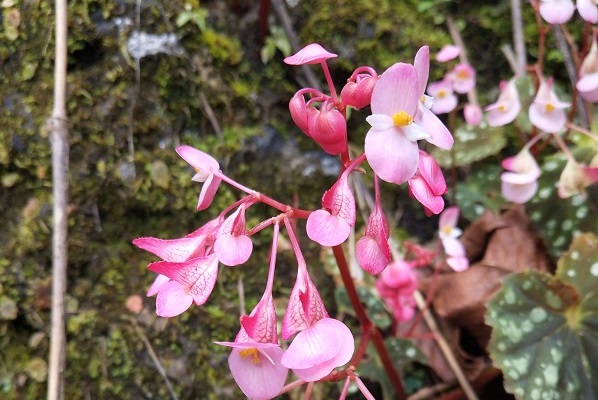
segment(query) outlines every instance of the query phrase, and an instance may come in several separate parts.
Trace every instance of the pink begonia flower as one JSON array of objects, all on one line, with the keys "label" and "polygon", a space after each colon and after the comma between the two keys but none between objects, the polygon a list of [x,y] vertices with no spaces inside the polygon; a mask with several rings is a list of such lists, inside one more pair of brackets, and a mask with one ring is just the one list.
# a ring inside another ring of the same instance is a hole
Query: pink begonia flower
[{"label": "pink begonia flower", "polygon": [[544,20],[550,24],[562,24],[567,22],[572,16],[575,10],[575,6],[572,0],[541,0],[539,7],[540,14]]},{"label": "pink begonia flower", "polygon": [[415,313],[416,302],[413,296],[417,288],[417,277],[413,269],[412,264],[403,260],[399,260],[390,263],[386,269],[379,275],[379,279],[376,282],[376,287],[381,296],[393,313],[394,317],[399,321],[407,321],[411,319]]},{"label": "pink begonia flower", "polygon": [[444,201],[442,197],[447,191],[447,186],[442,172],[438,164],[434,158],[424,151],[420,150],[420,154],[417,172],[408,182],[409,186],[409,193],[423,205],[427,214],[438,214],[444,209]]},{"label": "pink begonia flower", "polygon": [[322,200],[323,209],[317,210],[311,213],[307,219],[306,230],[309,238],[323,246],[335,246],[344,242],[349,236],[351,229],[355,224],[355,200],[348,182],[348,176],[349,170],[346,170],[332,187],[324,193]]},{"label": "pink begonia flower", "polygon": [[477,104],[473,104],[469,103],[464,106],[464,116],[465,120],[469,125],[473,126],[477,126],[481,122],[483,114],[481,107]]},{"label": "pink begonia flower", "polygon": [[580,94],[585,100],[593,103],[598,102],[598,50],[597,33],[595,33],[593,37],[592,45],[580,68],[578,82],[576,83],[576,87]]},{"label": "pink begonia flower", "polygon": [[466,256],[464,246],[458,238],[463,233],[460,229],[456,227],[459,217],[460,212],[458,207],[449,207],[442,212],[439,219],[439,236],[446,254],[448,256],[446,260],[448,265],[454,270],[458,272],[465,270],[469,267],[469,261]]},{"label": "pink begonia flower", "polygon": [[194,301],[198,306],[204,304],[210,296],[216,281],[218,270],[218,260],[214,254],[208,256],[193,258],[183,262],[173,262],[163,261],[155,262],[149,265],[147,269],[169,277],[171,280],[160,287],[156,301],[156,311],[159,316],[166,317],[172,317],[180,314],[188,309]]},{"label": "pink begonia flower", "polygon": [[305,91],[302,89],[295,93],[295,94],[291,99],[289,103],[289,108],[291,116],[294,122],[307,136],[311,137],[311,134],[309,132],[309,123],[310,119],[314,118],[320,111],[314,107],[308,105],[305,101],[304,95]]},{"label": "pink begonia flower", "polygon": [[425,95],[425,90],[428,83],[430,58],[428,46],[422,46],[418,51],[414,59],[414,66],[417,72],[418,80],[418,96],[420,100],[418,103],[418,111],[414,119],[415,123],[422,127],[430,136],[426,140],[430,143],[443,149],[448,150],[453,146],[454,141],[453,137],[445,125],[440,120],[430,109],[435,99]]},{"label": "pink begonia flower", "polygon": [[328,375],[332,370],[345,364],[351,359],[355,348],[353,335],[345,324],[335,319],[323,318],[313,325],[298,333],[282,357],[282,364],[293,371],[299,378],[307,382],[315,382]]},{"label": "pink begonia flower", "polygon": [[391,252],[388,242],[390,233],[388,223],[382,207],[378,187],[376,184],[376,191],[375,204],[367,223],[364,236],[356,243],[356,257],[359,264],[362,268],[371,274],[376,275],[383,271],[391,260]]},{"label": "pink begonia flower", "polygon": [[308,131],[308,135],[320,145],[325,152],[332,155],[338,155],[347,149],[347,131],[346,120],[343,114],[336,109],[332,100],[328,100],[321,104],[320,110],[315,112],[307,110]]},{"label": "pink begonia flower", "polygon": [[233,348],[228,360],[230,370],[235,381],[244,394],[250,399],[255,400],[267,400],[272,399],[278,395],[284,386],[288,373],[288,368],[281,364],[281,359],[284,352],[278,344],[270,343],[250,342],[217,342],[215,343]]},{"label": "pink begonia flower", "polygon": [[456,108],[458,101],[457,96],[453,92],[453,87],[448,79],[431,83],[430,83],[427,90],[428,94],[434,98],[434,100],[430,109],[435,114],[441,114],[450,112]]},{"label": "pink begonia flower", "polygon": [[225,219],[223,223],[219,227],[214,244],[214,251],[222,264],[229,266],[235,266],[245,263],[251,255],[253,248],[252,242],[246,231],[245,204],[241,204],[235,212]]},{"label": "pink begonia flower", "polygon": [[371,101],[372,92],[378,80],[378,76],[374,70],[368,67],[361,67],[354,71],[352,75],[342,89],[340,96],[343,103],[356,108],[359,109],[369,105]]},{"label": "pink begonia flower", "polygon": [[504,159],[502,163],[503,168],[508,171],[501,174],[502,187],[501,190],[504,198],[515,203],[522,204],[530,200],[535,194],[538,188],[538,184],[537,179],[541,176],[541,171],[536,161],[530,152],[528,148],[524,147],[516,156]]},{"label": "pink begonia flower", "polygon": [[564,109],[570,106],[570,103],[559,101],[553,89],[553,80],[551,78],[547,80],[542,79],[538,92],[529,109],[529,118],[531,123],[540,130],[550,133],[556,133],[562,130],[565,126],[567,119]]},{"label": "pink begonia flower", "polygon": [[573,158],[569,158],[561,174],[558,184],[558,194],[560,198],[567,198],[578,194],[584,197],[587,195],[585,188],[593,184],[598,182],[598,153],[592,159],[589,166],[583,165],[577,162]]},{"label": "pink begonia flower", "polygon": [[291,65],[318,64],[327,60],[331,58],[337,57],[337,55],[326,50],[320,45],[316,43],[312,43],[307,45],[293,55],[286,57],[284,60],[285,63]]},{"label": "pink begonia flower", "polygon": [[413,65],[402,63],[397,63],[387,69],[380,77],[372,94],[371,109],[373,114],[366,118],[367,122],[373,127],[367,133],[365,141],[365,151],[369,164],[378,176],[385,181],[398,184],[402,184],[412,177],[416,170],[419,155],[418,150],[417,140],[431,136],[414,122],[420,98],[418,91],[418,78],[416,70]]},{"label": "pink begonia flower", "polygon": [[577,0],[576,6],[578,11],[580,15],[584,20],[593,24],[598,23],[598,6],[596,0]]},{"label": "pink begonia flower", "polygon": [[453,86],[454,91],[460,94],[464,94],[470,91],[475,87],[476,81],[476,71],[471,65],[467,64],[458,64],[452,71],[447,74]]},{"label": "pink begonia flower", "polygon": [[454,59],[459,56],[461,52],[461,48],[460,47],[455,45],[448,44],[444,46],[443,46],[441,50],[437,53],[436,58],[437,62],[446,62]]},{"label": "pink begonia flower", "polygon": [[328,318],[328,314],[317,289],[311,280],[305,264],[299,266],[297,276],[282,323],[282,338],[286,340],[296,333],[313,325],[318,321],[324,318]]},{"label": "pink begonia flower", "polygon": [[510,123],[514,121],[521,109],[521,105],[515,82],[515,78],[514,78],[507,82],[501,82],[500,86],[501,92],[497,101],[494,103],[486,107],[488,124],[492,127],[502,126]]},{"label": "pink begonia flower", "polygon": [[213,175],[219,171],[219,164],[214,158],[205,153],[190,146],[183,145],[177,148],[176,151],[181,157],[195,169],[196,173],[191,180],[204,183],[201,190],[198,201],[197,210],[200,211],[209,207],[221,182],[221,178]]}]

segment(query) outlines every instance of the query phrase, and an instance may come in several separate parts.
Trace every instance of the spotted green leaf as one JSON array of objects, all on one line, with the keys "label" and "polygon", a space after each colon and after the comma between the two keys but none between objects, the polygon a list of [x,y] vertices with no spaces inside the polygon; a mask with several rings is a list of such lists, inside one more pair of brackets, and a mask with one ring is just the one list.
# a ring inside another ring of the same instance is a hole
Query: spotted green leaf
[{"label": "spotted green leaf", "polygon": [[560,258],[555,276],[532,271],[510,275],[504,280],[502,289],[489,301],[485,322],[493,328],[489,349],[493,362],[503,371],[506,389],[519,399],[544,400],[558,399],[563,400],[594,399],[598,398],[598,313],[598,238],[592,234],[583,234],[575,238],[568,252]]}]

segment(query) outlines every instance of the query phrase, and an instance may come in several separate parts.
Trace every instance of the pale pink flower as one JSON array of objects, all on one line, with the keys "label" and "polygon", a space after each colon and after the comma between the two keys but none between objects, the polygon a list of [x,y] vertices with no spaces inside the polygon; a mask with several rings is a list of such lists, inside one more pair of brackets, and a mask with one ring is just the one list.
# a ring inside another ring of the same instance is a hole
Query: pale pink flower
[{"label": "pale pink flower", "polygon": [[434,98],[434,100],[430,109],[435,114],[440,114],[452,112],[456,107],[458,102],[457,96],[453,92],[453,87],[449,79],[435,82],[429,84],[427,91],[430,96]]},{"label": "pale pink flower", "polygon": [[540,14],[545,21],[551,24],[562,24],[567,22],[572,16],[575,10],[575,6],[572,0],[541,0],[539,7]]},{"label": "pale pink flower", "polygon": [[365,118],[372,127],[368,132],[365,141],[365,151],[369,164],[378,176],[385,181],[398,184],[402,184],[412,177],[417,168],[418,150],[417,140],[431,136],[413,121],[417,112],[420,99],[418,87],[418,75],[413,65],[398,62],[386,70],[380,77],[372,94],[371,108],[373,114]]},{"label": "pale pink flower", "polygon": [[442,212],[439,219],[439,237],[442,243],[445,252],[447,256],[446,260],[448,265],[454,270],[458,272],[465,270],[469,267],[469,261],[466,256],[464,246],[458,238],[463,232],[456,226],[459,218],[459,207],[449,207]]},{"label": "pale pink flower", "polygon": [[416,304],[414,294],[417,288],[417,277],[413,269],[413,265],[403,260],[399,260],[390,263],[384,271],[379,275],[379,279],[376,282],[376,287],[380,295],[391,310],[395,318],[399,321],[408,321],[414,316]]},{"label": "pale pink flower", "polygon": [[359,264],[362,268],[371,274],[376,275],[383,271],[391,260],[391,251],[388,243],[389,237],[389,229],[387,220],[381,205],[377,178],[376,181],[376,191],[375,204],[367,223],[364,236],[356,243],[356,257]]},{"label": "pale pink flower", "polygon": [[486,107],[488,124],[492,127],[502,126],[510,123],[514,121],[521,109],[521,105],[515,83],[515,78],[514,78],[507,82],[502,81],[500,85],[501,91],[498,101]]},{"label": "pale pink flower", "polygon": [[446,183],[442,172],[438,164],[434,158],[424,151],[420,150],[420,155],[416,174],[408,181],[409,187],[409,193],[423,205],[428,215],[432,214],[438,214],[444,209],[444,201],[442,197],[447,191]]},{"label": "pale pink flower", "polygon": [[596,0],[577,0],[576,6],[578,11],[580,15],[584,20],[593,24],[598,23],[598,6]]},{"label": "pale pink flower", "polygon": [[538,188],[538,184],[537,180],[542,173],[536,161],[530,152],[528,148],[524,147],[516,156],[504,159],[502,163],[503,168],[508,171],[501,174],[502,188],[502,194],[504,198],[510,201],[521,204],[525,203],[531,199],[535,194]]},{"label": "pale pink flower", "polygon": [[166,317],[172,317],[180,314],[188,309],[194,301],[198,306],[204,304],[210,296],[216,281],[218,270],[218,260],[214,254],[208,256],[193,258],[183,262],[173,262],[163,261],[155,262],[149,265],[147,269],[168,277],[172,280],[165,283],[160,286],[156,302],[156,311],[159,316]]},{"label": "pale pink flower", "polygon": [[460,47],[455,45],[448,44],[444,46],[443,46],[441,50],[437,53],[436,58],[437,62],[446,62],[454,59],[459,56],[461,52],[461,48]]},{"label": "pale pink flower", "polygon": [[589,166],[583,165],[577,162],[573,158],[569,158],[561,174],[558,184],[558,194],[560,198],[567,198],[578,194],[584,197],[587,195],[585,189],[587,187],[597,182],[598,182],[598,154],[592,158]]},{"label": "pale pink flower", "polygon": [[221,182],[221,178],[215,175],[219,170],[219,164],[214,158],[203,152],[192,147],[184,145],[177,148],[176,151],[181,157],[195,169],[196,173],[191,180],[204,183],[201,190],[198,201],[197,210],[201,211],[209,207]]},{"label": "pale pink flower", "polygon": [[579,79],[576,85],[576,87],[580,94],[585,100],[593,103],[598,102],[598,46],[596,32],[593,37],[592,45],[581,66],[579,73]]},{"label": "pale pink flower", "polygon": [[246,231],[245,204],[241,204],[235,212],[225,219],[223,223],[219,227],[214,244],[214,250],[220,262],[228,266],[235,266],[245,263],[251,255],[253,248],[252,242]]},{"label": "pale pink flower", "polygon": [[282,357],[281,361],[284,366],[292,370],[301,379],[307,382],[317,381],[331,373],[334,369],[347,363],[352,357],[354,350],[354,338],[348,327],[339,320],[328,318],[323,318],[313,325],[298,333]]},{"label": "pale pink flower", "polygon": [[473,104],[469,103],[464,106],[464,116],[465,120],[469,125],[473,126],[477,126],[481,122],[483,113],[481,107],[477,104]]},{"label": "pale pink flower", "polygon": [[414,119],[415,123],[422,127],[430,136],[426,140],[430,143],[443,149],[448,150],[453,146],[454,141],[453,137],[445,125],[440,120],[430,109],[435,99],[425,95],[425,90],[427,85],[429,74],[429,46],[422,46],[416,54],[414,61],[414,66],[416,70],[418,78],[418,96],[420,100],[418,103],[418,110]]},{"label": "pale pink flower", "polygon": [[453,86],[454,91],[460,94],[464,94],[474,89],[476,81],[476,71],[471,65],[467,64],[458,64],[452,71],[447,74],[449,79]]},{"label": "pale pink flower", "polygon": [[536,96],[529,109],[529,114],[530,122],[540,130],[550,133],[556,133],[562,130],[566,123],[567,118],[564,109],[570,106],[570,103],[559,101],[553,89],[553,80],[551,78],[547,80],[542,79],[539,89]]},{"label": "pale pink flower", "polygon": [[346,170],[332,187],[324,193],[322,200],[323,209],[317,210],[311,213],[308,218],[306,226],[307,235],[312,240],[323,246],[335,246],[344,242],[349,236],[351,228],[355,225],[355,200],[348,183],[348,176],[349,170]]},{"label": "pale pink flower", "polygon": [[316,64],[319,64],[331,58],[337,57],[337,55],[326,50],[320,45],[316,43],[312,43],[307,45],[293,55],[285,58],[284,61],[286,64],[293,65]]}]

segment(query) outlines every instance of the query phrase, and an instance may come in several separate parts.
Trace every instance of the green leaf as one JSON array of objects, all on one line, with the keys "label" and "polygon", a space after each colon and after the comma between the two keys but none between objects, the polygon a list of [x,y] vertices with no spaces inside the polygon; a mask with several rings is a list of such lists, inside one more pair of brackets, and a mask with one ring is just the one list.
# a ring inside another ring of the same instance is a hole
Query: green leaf
[{"label": "green leaf", "polygon": [[520,399],[551,399],[570,400],[598,398],[598,335],[598,238],[592,234],[576,236],[569,250],[559,261],[556,276],[532,271],[511,275],[504,280],[502,289],[489,301],[485,322],[493,328],[489,349],[493,362],[503,370],[506,389]]}]

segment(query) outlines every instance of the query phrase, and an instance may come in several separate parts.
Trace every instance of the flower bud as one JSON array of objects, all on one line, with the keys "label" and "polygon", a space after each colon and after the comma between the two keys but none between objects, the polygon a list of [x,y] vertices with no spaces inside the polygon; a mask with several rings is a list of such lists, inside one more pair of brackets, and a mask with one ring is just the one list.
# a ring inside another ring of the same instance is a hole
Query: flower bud
[{"label": "flower bud", "polygon": [[365,74],[358,74],[355,81],[349,80],[342,90],[340,95],[343,104],[355,107],[355,108],[359,109],[369,105],[371,101],[371,97],[373,90],[378,78]]},{"label": "flower bud", "polygon": [[473,104],[469,103],[464,106],[464,116],[465,120],[469,125],[473,126],[477,126],[481,122],[482,116],[482,108],[477,104]]},{"label": "flower bud", "polygon": [[337,109],[333,108],[329,102],[325,102],[322,106],[321,111],[316,115],[308,117],[309,129],[309,135],[328,153],[332,155],[338,155],[347,149],[347,144],[346,121],[344,116]]}]

